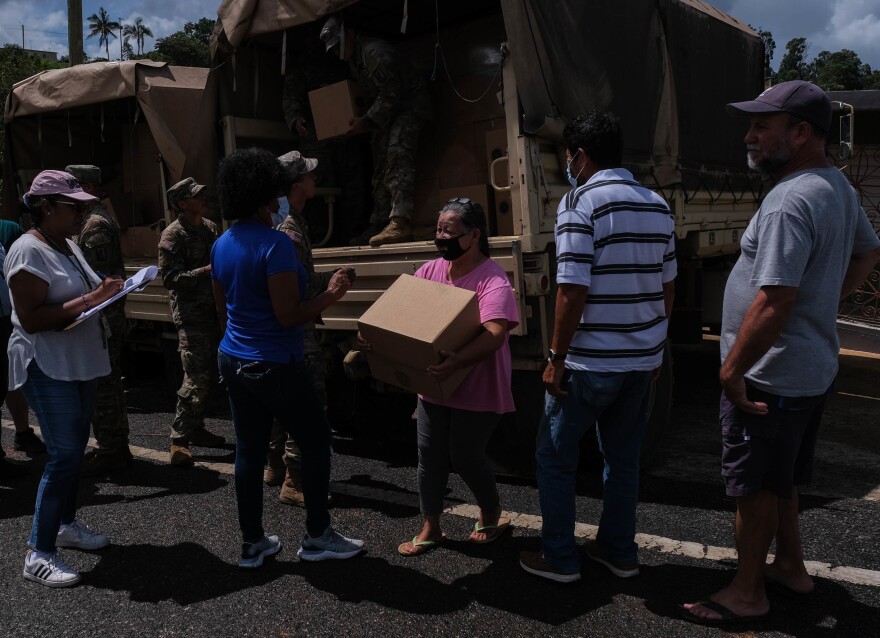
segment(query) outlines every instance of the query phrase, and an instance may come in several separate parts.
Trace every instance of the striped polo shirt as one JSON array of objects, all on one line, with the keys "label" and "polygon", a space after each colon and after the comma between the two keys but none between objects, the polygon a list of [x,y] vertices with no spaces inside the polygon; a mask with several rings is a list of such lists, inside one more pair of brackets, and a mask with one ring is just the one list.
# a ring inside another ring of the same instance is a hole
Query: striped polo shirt
[{"label": "striped polo shirt", "polygon": [[674,221],[667,204],[659,195],[640,185],[629,171],[618,168],[598,171],[587,183],[572,190],[560,201],[555,229],[557,252],[557,283],[589,287],[586,305],[566,357],[566,367],[575,370],[614,372],[653,370],[661,364],[667,331],[662,284],[672,281],[677,273],[675,254]]}]

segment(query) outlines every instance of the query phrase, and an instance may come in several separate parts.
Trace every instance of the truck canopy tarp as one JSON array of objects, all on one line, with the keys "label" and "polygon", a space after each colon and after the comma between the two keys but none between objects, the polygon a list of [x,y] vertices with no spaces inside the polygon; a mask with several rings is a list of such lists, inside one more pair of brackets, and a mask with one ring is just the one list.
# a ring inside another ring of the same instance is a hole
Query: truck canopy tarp
[{"label": "truck canopy tarp", "polygon": [[218,10],[218,17],[222,25],[226,39],[233,48],[238,48],[246,38],[278,31],[313,21],[321,17],[338,11],[349,5],[354,4],[358,0],[278,0],[270,1],[250,0],[223,0]]},{"label": "truck canopy tarp", "polygon": [[[205,68],[178,67],[151,61],[126,61],[85,64],[69,68],[41,72],[14,85],[5,105],[5,119],[8,126],[25,125],[23,118],[50,112],[103,103],[125,98],[136,98],[173,181],[178,181],[185,172],[190,173],[194,162],[210,161],[213,168],[216,164],[216,149],[199,150],[214,135],[203,129],[214,126],[215,99],[203,99],[209,70]],[[32,118],[33,126],[39,126],[38,118]]]}]

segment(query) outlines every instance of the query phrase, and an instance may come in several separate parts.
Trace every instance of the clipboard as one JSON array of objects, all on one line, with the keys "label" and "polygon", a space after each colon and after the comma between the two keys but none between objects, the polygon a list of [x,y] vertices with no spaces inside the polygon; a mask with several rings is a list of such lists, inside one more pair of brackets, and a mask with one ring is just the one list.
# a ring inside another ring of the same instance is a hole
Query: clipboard
[{"label": "clipboard", "polygon": [[132,292],[141,291],[153,280],[158,276],[158,269],[156,265],[151,265],[143,268],[130,278],[125,281],[121,290],[110,298],[82,313],[70,324],[62,329],[66,331],[71,329],[98,313],[104,308],[121,298]]}]

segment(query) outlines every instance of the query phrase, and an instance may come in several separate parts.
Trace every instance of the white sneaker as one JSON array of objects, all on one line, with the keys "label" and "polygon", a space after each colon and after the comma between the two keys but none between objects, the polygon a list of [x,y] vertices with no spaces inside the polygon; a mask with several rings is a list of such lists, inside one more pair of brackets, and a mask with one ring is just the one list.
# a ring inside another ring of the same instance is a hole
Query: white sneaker
[{"label": "white sneaker", "polygon": [[277,535],[272,534],[266,535],[259,541],[255,543],[243,543],[241,557],[238,565],[243,568],[258,568],[262,565],[265,558],[272,556],[280,552],[282,548],[282,543]]},{"label": "white sneaker", "polygon": [[95,550],[103,548],[110,544],[109,538],[105,535],[90,530],[86,525],[76,520],[67,525],[61,525],[56,540],[56,546],[60,547],[73,548],[85,550]]},{"label": "white sneaker", "polygon": [[347,559],[355,556],[364,550],[364,540],[348,538],[328,527],[321,537],[313,538],[306,534],[297,555],[301,560],[310,561],[320,561],[330,559]]},{"label": "white sneaker", "polygon": [[51,587],[60,588],[76,585],[82,579],[79,573],[64,563],[57,551],[50,554],[44,554],[41,558],[34,549],[27,552],[23,572],[23,576],[27,579]]}]

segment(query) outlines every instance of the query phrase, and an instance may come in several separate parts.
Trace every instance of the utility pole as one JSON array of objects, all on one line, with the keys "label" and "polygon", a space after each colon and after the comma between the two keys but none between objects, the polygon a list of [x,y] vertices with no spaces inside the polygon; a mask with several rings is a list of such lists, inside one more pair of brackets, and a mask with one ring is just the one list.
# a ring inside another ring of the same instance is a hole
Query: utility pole
[{"label": "utility pole", "polygon": [[122,19],[120,16],[119,20],[120,36],[119,34],[120,50],[120,56],[119,60],[122,61],[123,57],[123,26]]},{"label": "utility pole", "polygon": [[68,29],[69,51],[69,65],[73,66],[82,64],[84,59],[83,48],[82,0],[68,0]]},{"label": "utility pole", "polygon": [[25,39],[24,26],[22,22],[21,26],[22,34],[22,49],[25,49]]}]

